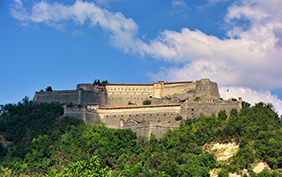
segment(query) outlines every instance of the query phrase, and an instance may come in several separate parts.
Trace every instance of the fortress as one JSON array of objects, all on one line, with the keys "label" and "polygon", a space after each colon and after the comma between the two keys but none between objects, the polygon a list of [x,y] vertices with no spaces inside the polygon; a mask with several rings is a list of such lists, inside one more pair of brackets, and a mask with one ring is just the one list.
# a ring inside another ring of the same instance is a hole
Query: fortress
[{"label": "fortress", "polygon": [[[227,114],[234,108],[239,111],[241,108],[241,98],[239,101],[221,100],[220,99],[217,83],[213,82],[208,79],[202,79],[195,82],[191,81],[175,82],[170,82],[158,81],[157,83],[139,84],[115,84],[111,83],[106,85],[106,87],[89,84],[78,84],[76,90],[66,91],[56,91],[36,92],[33,101],[36,104],[43,102],[57,102],[64,103],[64,116],[70,116],[75,118],[82,119],[88,124],[94,125],[98,123],[104,123],[106,127],[110,128],[123,129],[130,128],[140,136],[145,136],[149,137],[152,133],[158,138],[162,136],[168,129],[178,129],[181,123],[174,118],[181,115],[184,119],[198,117],[202,114],[209,116],[213,114],[217,115],[219,111],[226,110]],[[151,100],[151,105],[142,105],[145,100]],[[68,107],[66,104],[72,102],[75,106]]]}]

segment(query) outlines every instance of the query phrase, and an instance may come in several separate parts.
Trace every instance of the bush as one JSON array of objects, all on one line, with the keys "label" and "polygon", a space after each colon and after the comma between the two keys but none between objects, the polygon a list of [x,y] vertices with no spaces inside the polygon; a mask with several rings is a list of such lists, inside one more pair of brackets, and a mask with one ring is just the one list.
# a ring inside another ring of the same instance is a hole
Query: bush
[{"label": "bush", "polygon": [[67,107],[73,107],[74,106],[72,102],[69,102],[67,105]]},{"label": "bush", "polygon": [[202,99],[200,97],[197,97],[193,100],[198,102]]},{"label": "bush", "polygon": [[183,118],[183,117],[179,115],[180,116],[175,117],[175,120],[178,121],[182,120]]},{"label": "bush", "polygon": [[136,105],[136,103],[134,103],[130,101],[129,100],[128,105]]},{"label": "bush", "polygon": [[143,100],[143,105],[151,105],[151,100],[145,100],[144,102]]}]

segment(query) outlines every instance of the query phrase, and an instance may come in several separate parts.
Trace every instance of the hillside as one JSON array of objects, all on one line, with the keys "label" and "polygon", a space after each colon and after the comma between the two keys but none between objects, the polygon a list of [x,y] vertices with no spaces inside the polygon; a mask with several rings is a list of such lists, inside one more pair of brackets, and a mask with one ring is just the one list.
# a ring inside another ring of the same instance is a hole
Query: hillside
[{"label": "hillside", "polygon": [[[21,103],[1,105],[0,128],[0,133],[6,141],[13,144],[6,147],[0,146],[0,162],[1,170],[0,175],[13,176],[17,175],[38,176],[72,176],[84,176],[95,173],[102,176],[210,176],[210,171],[217,171],[217,176],[228,176],[228,174],[240,175],[243,171],[252,176],[282,176],[282,121],[275,112],[271,104],[259,103],[252,107],[245,104],[244,108],[238,113],[234,108],[228,117],[223,110],[216,116],[202,116],[196,119],[187,119],[183,121],[179,130],[168,131],[163,138],[157,139],[153,136],[148,139],[144,137],[138,137],[129,129],[110,129],[103,126],[93,126],[87,125],[80,121],[69,117],[62,117],[63,111],[62,105],[57,103],[42,103],[38,105],[34,105],[25,97]],[[238,147],[233,153],[223,160],[218,159],[221,144],[233,144]],[[260,172],[254,170],[257,165],[262,163],[270,167]]]}]

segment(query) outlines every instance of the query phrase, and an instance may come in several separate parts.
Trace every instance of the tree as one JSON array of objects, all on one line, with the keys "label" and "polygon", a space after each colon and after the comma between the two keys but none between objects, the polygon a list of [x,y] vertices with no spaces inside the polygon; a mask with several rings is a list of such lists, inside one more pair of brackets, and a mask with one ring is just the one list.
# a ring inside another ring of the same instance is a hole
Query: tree
[{"label": "tree", "polygon": [[241,106],[242,104],[242,108],[248,108],[252,105],[250,103],[243,101],[242,100]]},{"label": "tree", "polygon": [[51,86],[47,86],[49,87],[45,88],[46,91],[53,91]]},{"label": "tree", "polygon": [[97,85],[97,81],[96,78],[93,84],[93,85]]},{"label": "tree", "polygon": [[106,80],[104,80],[100,83],[102,84],[100,85],[105,87],[106,85],[106,84],[110,83]]},{"label": "tree", "polygon": [[175,117],[175,120],[178,121],[182,120],[183,118],[183,117],[179,115],[180,116]]},{"label": "tree", "polygon": [[143,103],[143,105],[150,105],[151,104],[151,100],[144,100]]}]

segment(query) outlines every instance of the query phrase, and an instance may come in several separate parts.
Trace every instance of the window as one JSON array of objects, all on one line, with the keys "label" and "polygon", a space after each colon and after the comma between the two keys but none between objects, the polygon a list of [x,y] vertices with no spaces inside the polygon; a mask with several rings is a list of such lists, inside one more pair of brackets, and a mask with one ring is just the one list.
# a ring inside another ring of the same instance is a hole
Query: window
[{"label": "window", "polygon": [[127,90],[127,88],[124,89]]},{"label": "window", "polygon": [[191,111],[194,111],[194,108],[192,108]]},{"label": "window", "polygon": [[116,88],[113,89],[116,90]]},{"label": "window", "polygon": [[111,98],[114,99],[114,97]]},{"label": "window", "polygon": [[120,89],[123,90],[123,88]]},{"label": "window", "polygon": [[121,100],[121,97],[120,98]]},{"label": "window", "polygon": [[108,117],[108,115],[105,116]]},{"label": "window", "polygon": [[131,117],[131,115],[128,116]]},{"label": "window", "polygon": [[127,89],[130,90],[130,89],[131,88]]},{"label": "window", "polygon": [[166,114],[163,115],[166,116]]},{"label": "window", "polygon": [[135,88],[131,89],[134,90],[134,89]]},{"label": "window", "polygon": [[123,115],[120,116],[123,117]]},{"label": "window", "polygon": [[159,116],[159,114],[156,115]]},{"label": "window", "polygon": [[145,114],[142,115],[145,116]]},{"label": "window", "polygon": [[135,115],[138,117],[138,114]]},{"label": "window", "polygon": [[113,90],[113,88],[110,89]]},{"label": "window", "polygon": [[120,90],[120,88],[117,89]]},{"label": "window", "polygon": [[152,114],[149,115],[152,116]]},{"label": "window", "polygon": [[145,87],[143,90],[145,91]]},{"label": "window", "polygon": [[153,88],[150,89],[153,90]]},{"label": "window", "polygon": [[115,92],[111,93],[114,94],[114,93]]}]

